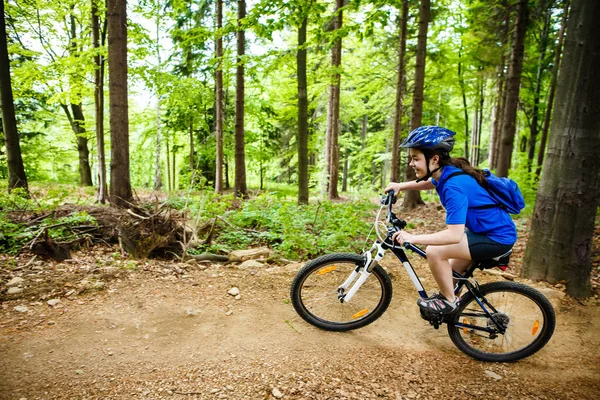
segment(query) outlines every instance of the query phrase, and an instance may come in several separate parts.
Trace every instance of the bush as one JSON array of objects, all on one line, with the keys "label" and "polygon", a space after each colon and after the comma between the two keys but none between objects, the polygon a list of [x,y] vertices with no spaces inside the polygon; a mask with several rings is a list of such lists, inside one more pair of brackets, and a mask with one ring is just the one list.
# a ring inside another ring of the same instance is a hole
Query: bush
[{"label": "bush", "polygon": [[[282,257],[293,259],[309,259],[329,252],[346,251],[357,252],[362,248],[364,238],[370,230],[373,206],[365,201],[334,203],[328,201],[307,205],[297,205],[295,200],[284,200],[272,195],[266,194],[244,202],[239,209],[231,209],[223,213],[208,214],[204,213],[205,218],[220,215],[239,230],[225,225],[212,246],[200,247],[199,251],[223,252],[268,244]],[[208,202],[213,212],[218,210],[213,202]]]}]

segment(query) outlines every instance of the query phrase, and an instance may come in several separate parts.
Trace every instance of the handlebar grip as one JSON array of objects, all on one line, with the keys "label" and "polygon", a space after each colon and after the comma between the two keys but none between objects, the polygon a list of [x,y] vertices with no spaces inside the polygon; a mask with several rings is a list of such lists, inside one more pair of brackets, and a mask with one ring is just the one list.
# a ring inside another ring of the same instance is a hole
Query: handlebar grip
[{"label": "handlebar grip", "polygon": [[407,248],[410,244],[409,242],[404,242],[403,245],[403,247]]}]

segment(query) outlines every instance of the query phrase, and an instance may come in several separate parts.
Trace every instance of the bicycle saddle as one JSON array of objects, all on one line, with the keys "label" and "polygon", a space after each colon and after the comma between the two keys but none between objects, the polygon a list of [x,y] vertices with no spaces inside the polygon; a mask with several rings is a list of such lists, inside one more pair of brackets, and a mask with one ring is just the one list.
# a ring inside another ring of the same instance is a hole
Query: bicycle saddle
[{"label": "bicycle saddle", "polygon": [[478,267],[483,270],[484,269],[488,269],[496,267],[500,268],[502,271],[506,271],[508,266],[511,254],[513,250],[512,249],[507,252],[499,256],[492,258],[478,261]]}]

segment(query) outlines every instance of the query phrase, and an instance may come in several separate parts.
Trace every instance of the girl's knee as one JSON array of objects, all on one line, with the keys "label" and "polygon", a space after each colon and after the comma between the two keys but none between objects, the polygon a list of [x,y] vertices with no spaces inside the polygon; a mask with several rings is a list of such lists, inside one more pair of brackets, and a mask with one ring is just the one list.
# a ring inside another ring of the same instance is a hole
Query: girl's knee
[{"label": "girl's knee", "polygon": [[441,253],[442,248],[441,246],[437,246],[429,245],[426,249],[427,258],[431,260],[432,259],[436,259],[436,260],[441,258]]}]

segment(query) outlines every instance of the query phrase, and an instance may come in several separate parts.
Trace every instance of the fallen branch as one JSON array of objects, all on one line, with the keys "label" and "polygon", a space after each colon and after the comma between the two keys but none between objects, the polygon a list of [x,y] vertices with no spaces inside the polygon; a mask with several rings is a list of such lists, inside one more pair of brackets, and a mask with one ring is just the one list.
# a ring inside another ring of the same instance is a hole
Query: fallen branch
[{"label": "fallen branch", "polygon": [[226,262],[231,260],[228,256],[218,255],[207,253],[202,253],[204,254],[193,255],[189,255],[189,257],[195,260],[199,261],[203,261]]}]

